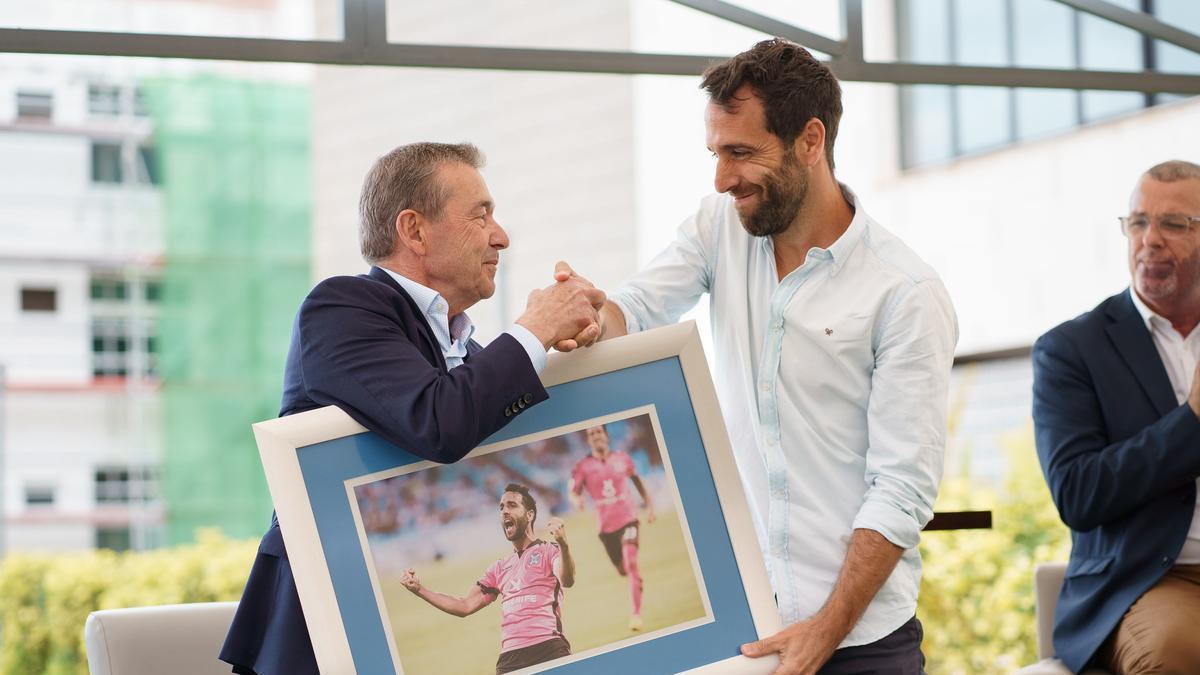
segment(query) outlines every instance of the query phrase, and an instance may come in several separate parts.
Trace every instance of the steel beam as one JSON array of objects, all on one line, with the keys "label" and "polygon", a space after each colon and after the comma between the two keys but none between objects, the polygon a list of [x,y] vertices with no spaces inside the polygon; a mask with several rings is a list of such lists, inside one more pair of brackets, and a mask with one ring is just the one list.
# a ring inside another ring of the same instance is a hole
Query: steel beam
[{"label": "steel beam", "polygon": [[[15,52],[309,63],[323,64],[625,74],[697,75],[722,56],[635,53],[631,52],[404,44],[387,43],[385,0],[343,0],[343,40],[337,41],[274,39],[48,30],[0,29],[0,51]],[[798,37],[815,50],[838,52],[829,64],[841,80],[889,83],[1079,89],[1200,94],[1200,75],[1169,74],[1157,72],[1125,72],[872,62],[862,61],[862,23],[861,0],[846,0],[844,6],[847,37],[845,43],[825,44],[830,39],[808,34],[809,41],[793,32],[801,30],[716,0],[672,0],[759,29],[779,28],[778,33]],[[1134,27],[1161,38],[1163,33],[1143,15],[1131,12],[1140,23]],[[1057,0],[1098,10],[1116,9],[1099,0]],[[1183,34],[1199,42],[1195,35]]]},{"label": "steel beam", "polygon": [[862,64],[839,63],[835,60],[829,64],[840,80],[901,84],[922,84],[1098,90],[1171,93],[1193,95],[1200,94],[1200,76],[1169,74],[1149,71],[1131,72],[963,66],[870,62]]},{"label": "steel beam", "polygon": [[[343,42],[75,31],[0,29],[0,51],[31,53],[93,55],[313,63],[317,64],[426,67],[632,74],[694,75],[701,73],[710,63],[728,57],[621,52],[380,43],[367,45]],[[375,31],[378,24],[368,24],[368,31]]]},{"label": "steel beam", "polygon": [[1126,9],[1103,0],[1055,0],[1056,2],[1135,30],[1146,36],[1170,43],[1196,53],[1200,53],[1200,36],[1160,21],[1150,15],[1141,12]]},{"label": "steel beam", "polygon": [[672,2],[744,27],[759,31],[768,35],[782,37],[810,48],[836,57],[842,53],[844,49],[842,42],[800,28],[791,24],[756,13],[739,6],[719,0],[671,0]]}]

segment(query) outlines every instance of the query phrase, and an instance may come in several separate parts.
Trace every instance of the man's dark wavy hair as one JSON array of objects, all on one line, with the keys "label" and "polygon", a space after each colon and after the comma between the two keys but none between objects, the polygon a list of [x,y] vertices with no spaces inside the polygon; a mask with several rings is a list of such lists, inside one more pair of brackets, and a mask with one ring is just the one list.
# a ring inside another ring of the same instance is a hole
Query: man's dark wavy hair
[{"label": "man's dark wavy hair", "polygon": [[750,49],[707,69],[702,76],[701,88],[707,92],[712,102],[727,108],[736,107],[735,91],[748,84],[764,105],[767,130],[781,139],[787,147],[793,143],[810,119],[817,118],[825,126],[825,152],[830,168],[834,167],[833,150],[842,110],[840,85],[828,67],[799,45],[779,37],[757,43]]}]

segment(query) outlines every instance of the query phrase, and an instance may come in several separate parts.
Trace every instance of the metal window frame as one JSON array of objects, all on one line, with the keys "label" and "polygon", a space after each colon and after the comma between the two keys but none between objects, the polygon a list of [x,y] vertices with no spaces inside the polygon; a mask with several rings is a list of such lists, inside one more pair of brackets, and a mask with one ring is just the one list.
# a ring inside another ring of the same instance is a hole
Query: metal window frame
[{"label": "metal window frame", "polygon": [[[1200,47],[1200,43],[1188,40],[1187,33],[1152,18],[1153,0],[1139,0],[1140,12],[1125,9],[1100,0],[1054,0],[1068,9],[1072,9],[1070,30],[1073,48],[1072,68],[1078,71],[1082,60],[1084,35],[1080,17],[1089,14],[1137,31],[1140,42],[1139,55],[1146,73],[1157,70],[1156,40],[1171,36],[1173,44]],[[905,121],[911,102],[906,100],[901,88],[899,132],[902,169],[912,169],[985,153],[991,150],[963,150],[959,136],[958,86],[951,86],[949,118],[950,154],[947,158],[933,162],[915,162],[910,145],[911,132]],[[1018,87],[1008,87],[1008,138],[993,149],[1003,148],[1025,141],[1018,128],[1016,94]],[[906,28],[909,17],[909,5],[902,0],[895,0],[896,23],[894,28],[900,56],[907,54]],[[1016,41],[1015,0],[1003,0],[1006,17],[1008,61],[1015,64]],[[1063,87],[1074,91],[1074,126],[1078,127],[1089,123],[1084,110],[1087,89]],[[1160,92],[1140,91],[1143,95],[1142,109],[1156,105],[1161,99]],[[947,37],[952,53],[949,59],[954,60],[955,35],[952,27]],[[952,24],[956,3],[952,0],[944,0]]]},{"label": "metal window frame", "polygon": [[[438,44],[388,43],[385,0],[343,0],[343,36],[341,40],[296,40],[0,28],[0,52],[176,58],[324,64],[626,74],[695,75],[724,56],[661,54],[614,51],[479,47]],[[841,6],[845,37],[839,41],[719,0],[670,0],[675,3],[748,28],[785,37],[830,55],[829,66],[841,80],[901,84],[929,84],[1130,91],[1153,93],[1200,94],[1200,75],[1172,74],[1153,71],[1131,72],[967,66],[866,61],[863,55],[862,0],[842,0]],[[1161,22],[1142,12],[1130,11],[1101,0],[1054,0],[1199,54],[1200,36]]]}]

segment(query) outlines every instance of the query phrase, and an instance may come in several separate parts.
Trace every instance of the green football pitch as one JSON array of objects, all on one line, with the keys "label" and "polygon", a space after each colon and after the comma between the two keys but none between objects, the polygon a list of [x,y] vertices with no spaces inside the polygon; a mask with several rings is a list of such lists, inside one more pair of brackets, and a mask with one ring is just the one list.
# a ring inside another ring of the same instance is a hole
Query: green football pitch
[{"label": "green football pitch", "polygon": [[[412,595],[399,584],[398,576],[381,580],[401,664],[406,675],[442,673],[459,675],[494,673],[500,642],[500,602],[494,602],[470,617],[460,618],[445,614]],[[595,514],[575,512],[565,517],[569,545],[576,562],[576,584],[565,591],[562,614],[563,630],[575,654],[639,635],[628,628],[631,604],[628,580],[617,573],[597,536]],[[642,524],[639,561],[644,579],[643,634],[705,616],[704,606],[676,513],[662,513],[653,525]],[[416,569],[424,587],[458,596],[464,595],[492,563],[512,552],[497,523],[495,552],[470,560],[445,559]],[[544,523],[540,517],[536,529],[542,537]]]}]

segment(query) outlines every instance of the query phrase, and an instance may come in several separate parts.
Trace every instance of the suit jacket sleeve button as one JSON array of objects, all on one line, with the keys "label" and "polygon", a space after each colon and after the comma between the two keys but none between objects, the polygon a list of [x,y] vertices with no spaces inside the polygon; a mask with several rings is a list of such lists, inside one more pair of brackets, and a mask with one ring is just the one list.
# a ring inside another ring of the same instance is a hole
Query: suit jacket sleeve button
[{"label": "suit jacket sleeve button", "polygon": [[523,401],[527,404],[532,403],[533,399],[533,397],[530,393],[526,393],[523,397]]},{"label": "suit jacket sleeve button", "polygon": [[510,407],[506,407],[504,413],[506,417],[510,417],[514,414],[513,413],[511,406]]}]

